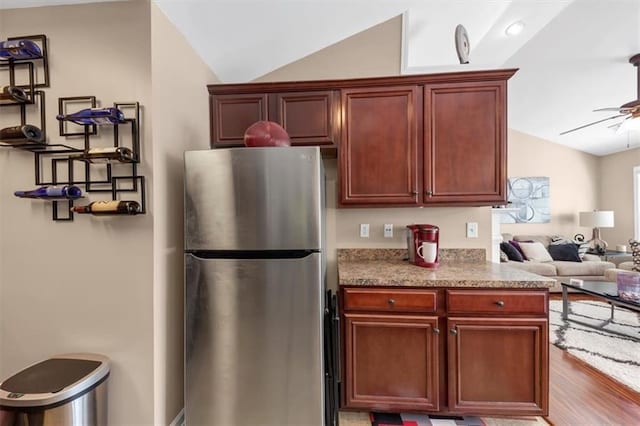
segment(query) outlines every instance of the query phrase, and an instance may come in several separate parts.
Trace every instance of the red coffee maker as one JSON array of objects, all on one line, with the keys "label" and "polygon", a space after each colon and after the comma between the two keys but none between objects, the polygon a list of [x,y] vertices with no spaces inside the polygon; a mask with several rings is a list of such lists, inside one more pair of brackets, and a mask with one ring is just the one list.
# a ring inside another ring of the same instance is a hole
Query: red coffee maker
[{"label": "red coffee maker", "polygon": [[409,261],[418,266],[429,268],[437,268],[439,263],[439,229],[437,226],[428,224],[413,224],[407,226],[408,230],[408,236],[407,240],[408,244]]}]

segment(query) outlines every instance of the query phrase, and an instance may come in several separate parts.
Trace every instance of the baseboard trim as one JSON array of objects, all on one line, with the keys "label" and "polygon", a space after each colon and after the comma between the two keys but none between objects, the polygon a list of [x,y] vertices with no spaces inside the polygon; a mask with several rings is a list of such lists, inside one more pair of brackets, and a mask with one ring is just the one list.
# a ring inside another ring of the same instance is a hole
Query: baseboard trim
[{"label": "baseboard trim", "polygon": [[183,426],[184,424],[185,417],[184,414],[184,408],[183,408],[174,419],[170,424],[169,426]]}]

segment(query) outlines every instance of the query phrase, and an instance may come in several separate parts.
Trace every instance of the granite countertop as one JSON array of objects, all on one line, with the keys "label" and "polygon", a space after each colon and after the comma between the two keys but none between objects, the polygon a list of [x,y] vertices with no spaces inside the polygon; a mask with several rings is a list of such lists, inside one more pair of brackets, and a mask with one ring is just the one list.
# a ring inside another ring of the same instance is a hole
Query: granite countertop
[{"label": "granite countertop", "polygon": [[[499,264],[485,261],[483,249],[455,249],[448,253],[442,248],[439,253],[441,261],[438,268],[432,269],[416,266],[403,259],[406,255],[406,250],[390,249],[338,249],[338,275],[339,285],[362,286],[397,286],[420,287],[471,287],[494,288],[551,288],[556,280]],[[483,254],[480,258],[478,251]]]}]

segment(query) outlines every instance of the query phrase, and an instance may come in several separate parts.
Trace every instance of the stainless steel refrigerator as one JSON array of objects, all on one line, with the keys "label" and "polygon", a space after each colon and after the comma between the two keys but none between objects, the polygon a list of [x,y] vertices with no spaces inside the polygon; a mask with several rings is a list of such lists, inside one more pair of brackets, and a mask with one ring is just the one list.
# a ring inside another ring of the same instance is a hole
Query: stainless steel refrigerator
[{"label": "stainless steel refrigerator", "polygon": [[325,288],[325,266],[324,173],[318,147],[272,147],[268,148],[235,148],[185,152],[185,421],[187,426],[206,425],[242,426],[249,425],[297,426],[332,424],[335,411],[332,365],[333,349],[327,356],[327,317],[330,313]]}]

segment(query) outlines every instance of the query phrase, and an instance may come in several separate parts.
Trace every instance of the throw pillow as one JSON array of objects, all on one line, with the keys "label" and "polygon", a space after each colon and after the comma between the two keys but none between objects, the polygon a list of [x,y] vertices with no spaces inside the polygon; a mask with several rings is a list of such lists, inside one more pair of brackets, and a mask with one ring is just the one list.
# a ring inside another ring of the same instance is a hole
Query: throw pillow
[{"label": "throw pillow", "polygon": [[519,242],[520,246],[528,260],[542,262],[549,262],[554,260],[542,243],[538,242],[533,242],[529,243],[525,242]]},{"label": "throw pillow", "polygon": [[[525,254],[521,248],[519,244],[522,241],[509,240],[508,242],[517,249],[521,256],[522,256],[523,260],[527,260],[527,258]],[[526,241],[529,242],[533,242],[531,241]]]},{"label": "throw pillow", "polygon": [[632,239],[630,239],[629,242],[630,247],[633,261],[633,265],[632,270],[638,272],[640,272],[640,241]]},{"label": "throw pillow", "polygon": [[561,261],[565,261],[582,262],[578,252],[578,246],[573,243],[555,244],[553,243],[548,246],[548,251],[553,260]]},{"label": "throw pillow", "polygon": [[587,254],[587,253],[591,247],[591,243],[589,242],[575,242],[578,247],[578,252],[580,259],[584,259],[585,254]]},{"label": "throw pillow", "polygon": [[508,262],[509,259],[507,255],[504,251],[500,250],[500,261],[501,263]]},{"label": "throw pillow", "polygon": [[573,243],[575,242],[571,240],[564,237],[560,235],[555,235],[550,237],[551,241],[550,245],[555,245],[562,244]]},{"label": "throw pillow", "polygon": [[505,252],[506,253],[509,260],[520,262],[523,262],[524,260],[519,251],[512,245],[506,242],[501,242],[500,245],[501,250]]}]

